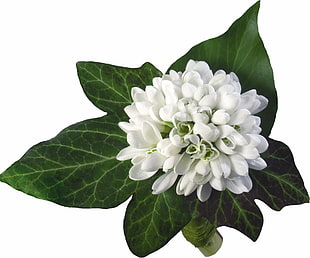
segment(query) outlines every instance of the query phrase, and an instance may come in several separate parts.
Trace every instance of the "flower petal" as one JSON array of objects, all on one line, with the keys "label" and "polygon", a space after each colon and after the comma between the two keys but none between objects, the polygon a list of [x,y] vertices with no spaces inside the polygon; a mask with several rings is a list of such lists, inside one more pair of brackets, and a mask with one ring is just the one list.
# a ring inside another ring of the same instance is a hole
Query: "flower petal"
[{"label": "flower petal", "polygon": [[127,106],[126,106],[124,110],[125,112],[128,116],[128,117],[133,118],[139,115],[139,113],[136,107],[135,103],[132,104]]},{"label": "flower petal", "polygon": [[129,146],[124,148],[117,154],[116,159],[122,161],[131,159],[135,157],[136,156],[140,156],[145,154],[147,150],[148,149],[137,149],[131,146]]},{"label": "flower petal", "polygon": [[132,87],[131,90],[131,95],[134,102],[146,101],[147,99],[147,97],[145,91],[138,87]]},{"label": "flower petal", "polygon": [[154,182],[152,186],[153,194],[159,194],[166,191],[167,190],[174,184],[178,176],[176,173],[172,172],[168,172],[161,176]]},{"label": "flower petal", "polygon": [[191,159],[190,155],[183,153],[180,157],[180,158],[177,163],[175,167],[175,172],[179,175],[183,175],[187,173],[190,169],[191,166],[194,161],[194,159]]},{"label": "flower petal", "polygon": [[251,178],[248,176],[244,176],[240,177],[237,177],[231,180],[227,180],[226,182],[227,186],[227,189],[236,194],[240,194],[244,192],[249,192],[252,188],[253,185],[252,182]]},{"label": "flower petal", "polygon": [[197,71],[200,75],[204,83],[208,83],[212,77],[212,72],[209,67],[209,66],[206,62],[202,61],[195,61],[191,60],[187,63],[186,67],[186,71]]},{"label": "flower petal", "polygon": [[190,83],[184,83],[182,86],[182,93],[184,97],[189,98],[193,98],[194,94],[197,89],[197,87]]},{"label": "flower petal", "polygon": [[131,167],[131,169],[129,171],[129,178],[133,180],[138,181],[147,179],[151,177],[155,174],[156,174],[157,170],[156,171],[148,172],[145,171],[141,169],[141,163],[140,163]]},{"label": "flower petal", "polygon": [[159,114],[160,118],[164,121],[172,121],[172,117],[174,116],[177,111],[176,105],[171,104],[167,104],[169,105],[166,105],[161,108],[160,107]]},{"label": "flower petal", "polygon": [[181,90],[180,88],[175,86],[171,81],[167,80],[162,80],[161,87],[162,85],[163,94],[164,92],[166,104],[176,104],[181,94]]},{"label": "flower petal", "polygon": [[149,114],[150,108],[151,108],[153,104],[148,101],[142,101],[144,102],[140,101],[142,102],[135,102],[136,106],[137,109],[140,114],[146,116]]},{"label": "flower petal", "polygon": [[166,138],[158,142],[157,147],[157,148],[159,152],[167,157],[169,157],[177,155],[181,150],[181,148],[173,144],[169,138]]},{"label": "flower petal", "polygon": [[161,168],[163,164],[166,159],[166,157],[165,157],[157,151],[148,154],[142,162],[141,165],[141,169],[148,172],[156,171],[160,168]]},{"label": "flower petal", "polygon": [[148,99],[151,103],[159,105],[163,105],[165,100],[163,95],[156,87],[152,86],[146,86],[145,91]]},{"label": "flower petal", "polygon": [[230,175],[231,171],[231,163],[227,155],[220,153],[219,157],[217,159],[213,160],[210,161],[210,164],[212,172],[215,178],[222,178],[222,177],[226,178]]},{"label": "flower petal", "polygon": [[235,173],[240,176],[244,176],[248,174],[248,171],[249,167],[247,162],[242,156],[238,154],[234,154],[229,156],[231,162],[231,166]]},{"label": "flower petal", "polygon": [[206,161],[202,160],[201,160],[196,164],[195,169],[195,171],[200,174],[200,175],[205,176],[209,174],[211,170],[210,165],[210,163]]},{"label": "flower petal", "polygon": [[119,122],[118,125],[124,132],[128,133],[130,131],[136,130],[138,129],[134,124],[126,122]]},{"label": "flower petal", "polygon": [[211,123],[207,125],[202,123],[195,123],[193,127],[193,130],[194,134],[199,134],[204,140],[209,142],[213,142],[217,139],[219,135],[219,131],[217,127],[213,124]]},{"label": "flower petal", "polygon": [[182,176],[179,181],[177,185],[176,190],[177,194],[180,195],[184,194],[186,196],[190,195],[196,189],[198,185],[192,182],[189,178],[188,174],[183,176]]},{"label": "flower petal", "polygon": [[260,158],[253,159],[251,160],[247,160],[249,167],[250,168],[256,170],[261,170],[267,167],[267,165],[264,159],[263,159],[259,157]]},{"label": "flower petal", "polygon": [[215,112],[214,113],[211,119],[212,123],[216,124],[217,125],[223,125],[228,123],[230,119],[230,115],[223,109],[220,109]]},{"label": "flower petal", "polygon": [[257,135],[260,140],[260,142],[256,147],[259,153],[261,153],[265,152],[268,148],[269,144],[267,140],[262,136],[261,135]]},{"label": "flower petal", "polygon": [[212,190],[212,189],[209,183],[206,183],[208,184],[200,185],[198,186],[197,191],[197,195],[198,199],[202,202],[204,202],[208,200],[211,194]]},{"label": "flower petal", "polygon": [[233,125],[239,125],[245,121],[251,114],[247,109],[239,109],[233,113],[230,118],[230,124]]},{"label": "flower petal", "polygon": [[127,142],[133,147],[139,149],[149,149],[151,146],[151,144],[150,144],[144,140],[144,138],[140,130],[136,130],[134,131],[129,131],[127,134]]},{"label": "flower petal", "polygon": [[226,181],[225,179],[221,177],[221,178],[212,177],[209,182],[209,183],[212,187],[213,188],[216,190],[220,191],[224,191],[226,188]]},{"label": "flower petal", "polygon": [[163,165],[163,171],[166,172],[167,172],[175,167],[175,165],[178,161],[181,155],[179,153],[178,155],[170,157],[166,159]]},{"label": "flower petal", "polygon": [[152,123],[148,121],[144,121],[142,125],[142,132],[143,138],[144,138],[146,142],[148,142],[150,146],[152,145],[156,145],[162,138],[160,133],[157,127]]}]

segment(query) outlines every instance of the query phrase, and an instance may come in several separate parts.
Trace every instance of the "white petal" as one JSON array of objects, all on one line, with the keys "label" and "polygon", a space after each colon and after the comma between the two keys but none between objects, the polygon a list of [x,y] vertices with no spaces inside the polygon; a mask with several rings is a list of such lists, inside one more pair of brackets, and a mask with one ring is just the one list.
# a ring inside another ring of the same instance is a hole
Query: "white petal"
[{"label": "white petal", "polygon": [[116,159],[122,161],[131,159],[135,157],[136,156],[140,156],[146,153],[147,149],[138,149],[131,147],[133,146],[129,146],[123,149],[117,154]]},{"label": "white petal", "polygon": [[166,159],[164,156],[159,153],[159,152],[156,151],[152,153],[147,155],[141,164],[141,169],[148,172],[156,171],[160,168],[161,168],[163,164]]},{"label": "white petal", "polygon": [[139,113],[136,107],[135,103],[132,104],[128,106],[126,106],[124,110],[127,115],[131,118],[133,118],[139,115]]},{"label": "white petal", "polygon": [[233,125],[239,125],[245,121],[250,115],[251,113],[246,109],[239,109],[231,115],[230,120],[230,124]]},{"label": "white petal", "polygon": [[263,136],[259,135],[258,136],[260,140],[260,142],[256,147],[259,153],[261,153],[265,152],[268,148],[269,144],[268,142]]},{"label": "white petal", "polygon": [[175,172],[179,175],[183,175],[187,173],[190,169],[191,166],[194,161],[194,159],[191,159],[190,155],[183,153],[180,157],[180,158],[177,163],[175,167]]},{"label": "white petal", "polygon": [[208,94],[208,90],[207,85],[203,85],[199,87],[198,86],[194,94],[194,98],[196,101],[200,101],[202,97],[203,97]]},{"label": "white petal", "polygon": [[188,175],[185,175],[181,177],[177,185],[176,190],[177,194],[180,195],[184,194],[186,196],[190,195],[197,187],[198,185],[194,183],[189,179]]},{"label": "white petal", "polygon": [[218,126],[217,128],[219,131],[221,139],[222,138],[228,137],[230,135],[234,132],[234,128],[228,125],[220,125],[222,126]]},{"label": "white petal", "polygon": [[197,191],[197,195],[198,199],[202,202],[204,202],[208,200],[211,194],[212,190],[212,189],[209,183],[206,184],[198,186]]},{"label": "white petal", "polygon": [[153,84],[155,88],[156,88],[161,91],[161,86],[162,78],[160,77],[154,77],[152,81]]},{"label": "white petal", "polygon": [[158,89],[153,86],[147,86],[145,89],[146,94],[148,99],[150,102],[155,104],[162,105],[164,104],[164,100],[165,100],[163,95]]},{"label": "white petal", "polygon": [[254,109],[252,114],[254,114],[258,113],[266,108],[268,104],[268,99],[265,97],[261,95],[258,95],[258,99],[260,103],[259,107],[255,110]]},{"label": "white petal", "polygon": [[191,59],[187,62],[185,71],[192,71],[194,68],[196,64],[196,61],[195,61]]},{"label": "white petal", "polygon": [[233,149],[234,145],[232,146],[227,146],[224,142],[222,137],[221,139],[219,139],[215,142],[215,146],[222,152],[226,154],[231,155],[235,153],[235,151]]},{"label": "white petal", "polygon": [[[185,71],[182,76],[183,82],[191,84],[197,86],[195,87],[202,86],[203,84],[203,80],[202,80],[200,75],[199,72],[193,71]],[[190,96],[193,97],[193,96],[194,95]]]},{"label": "white petal", "polygon": [[223,154],[220,154],[218,158],[209,162],[211,167],[212,173],[215,176],[213,177],[219,178],[223,177],[226,178],[230,175],[231,171],[231,164],[229,159],[227,155]]},{"label": "white petal", "polygon": [[174,116],[177,111],[176,105],[170,104],[163,106],[159,111],[159,115],[163,121],[172,121],[172,117]]},{"label": "white petal", "polygon": [[195,171],[201,175],[205,176],[209,174],[211,169],[210,167],[210,163],[206,161],[202,160],[201,160],[196,164],[195,169]]},{"label": "white petal", "polygon": [[201,99],[199,102],[199,105],[202,106],[207,106],[211,108],[212,110],[216,105],[217,100],[217,96],[214,92],[214,94],[210,94],[203,97]]},{"label": "white petal", "polygon": [[246,160],[240,155],[239,154],[235,154],[230,156],[229,156],[231,163],[232,168],[235,172],[237,174],[241,176],[244,176],[248,174],[248,164]]},{"label": "white petal", "polygon": [[236,194],[240,194],[244,192],[249,192],[252,188],[252,181],[249,176],[244,176],[240,177],[237,177],[231,180],[227,180],[226,182],[227,186],[227,189]]},{"label": "white petal", "polygon": [[217,139],[219,135],[219,131],[217,127],[213,124],[211,124],[211,123],[207,125],[202,123],[195,123],[193,127],[193,130],[194,134],[198,134],[206,141],[213,142]]},{"label": "white petal", "polygon": [[138,181],[147,179],[153,176],[157,171],[147,172],[142,170],[141,167],[141,163],[140,163],[131,167],[131,169],[129,171],[129,177],[130,179]]},{"label": "white petal", "polygon": [[169,136],[169,138],[173,145],[178,146],[176,147],[180,147],[182,148],[187,146],[188,144],[188,142],[184,142],[181,137],[177,134],[177,130],[178,129],[174,128],[170,131]]},{"label": "white petal", "polygon": [[224,178],[220,178],[212,177],[209,182],[209,183],[212,187],[213,188],[216,190],[220,191],[224,191],[226,188],[226,180]]},{"label": "white petal", "polygon": [[172,82],[167,80],[163,80],[162,83],[162,89],[164,93],[166,102],[166,104],[176,104],[178,100],[180,95],[181,95],[181,91],[180,88],[175,86]]},{"label": "white petal", "polygon": [[162,140],[157,144],[157,148],[159,152],[167,157],[169,157],[177,155],[181,150],[181,148],[173,144],[172,143],[170,139],[166,138]]},{"label": "white petal", "polygon": [[157,144],[162,138],[160,133],[157,127],[153,124],[147,121],[145,121],[142,125],[142,133],[145,140],[147,142],[151,145]]},{"label": "white petal", "polygon": [[209,116],[205,113],[201,113],[193,112],[191,115],[193,120],[195,123],[199,123],[208,124],[210,119],[209,120]]},{"label": "white petal", "polygon": [[260,158],[253,159],[251,160],[247,160],[249,167],[250,168],[256,170],[261,170],[267,167],[267,165],[264,159],[263,159],[259,157]]},{"label": "white petal", "polygon": [[189,98],[193,98],[194,94],[197,89],[197,87],[190,83],[184,83],[182,86],[182,93],[184,97]]},{"label": "white petal", "polygon": [[145,91],[138,87],[134,87],[132,88],[131,89],[131,95],[134,102],[145,101],[147,100],[147,97]]},{"label": "white petal", "polygon": [[191,134],[189,135],[185,135],[184,139],[187,140],[188,140],[194,144],[198,145],[200,142],[200,141],[199,137],[195,134]]},{"label": "white petal", "polygon": [[144,102],[140,101],[142,102],[135,102],[136,106],[136,107],[138,111],[141,115],[149,115],[149,111],[153,104],[148,101],[142,101]]},{"label": "white petal", "polygon": [[178,175],[173,172],[168,172],[161,176],[154,182],[152,186],[153,194],[159,194],[166,191],[167,190],[174,184],[178,176]]},{"label": "white petal", "polygon": [[170,157],[166,159],[163,165],[163,170],[164,172],[168,172],[170,170],[174,168],[179,159],[181,155],[175,155],[177,156]]},{"label": "white petal", "polygon": [[118,125],[124,132],[128,133],[130,131],[136,130],[138,129],[134,124],[126,122],[119,122]]},{"label": "white petal", "polygon": [[147,152],[143,153],[143,155],[137,156],[135,156],[135,157],[131,159],[131,163],[134,165],[141,163],[144,159],[145,157],[145,153]]},{"label": "white petal", "polygon": [[178,112],[173,116],[173,120],[175,124],[176,122],[177,121],[192,121],[192,118],[190,114],[185,112]]},{"label": "white petal", "polygon": [[230,115],[223,109],[220,109],[216,111],[213,115],[211,120],[214,124],[219,125],[223,125],[228,123],[230,119]]},{"label": "white petal", "polygon": [[209,84],[213,86],[216,90],[217,89],[221,86],[226,84],[227,83],[229,78],[227,76],[225,72],[221,70],[218,70],[214,75],[209,82]]},{"label": "white petal", "polygon": [[212,177],[212,173],[209,174],[205,176],[203,176],[197,173],[195,173],[193,177],[190,178],[192,182],[198,185],[202,185],[208,183]]},{"label": "white petal", "polygon": [[228,111],[228,112],[232,112],[238,108],[241,101],[241,99],[240,94],[236,93],[231,93],[229,94],[224,94],[219,96],[218,101],[217,107],[221,109],[224,109]]},{"label": "white petal", "polygon": [[133,147],[139,149],[144,149],[149,148],[152,146],[147,142],[145,141],[143,136],[140,130],[136,130],[134,131],[129,131],[127,134],[127,142]]},{"label": "white petal", "polygon": [[261,95],[258,95],[255,89],[254,89],[246,92],[241,95],[241,102],[240,107],[248,109],[252,114],[254,114],[258,113],[264,109],[265,109],[268,104],[268,99]]},{"label": "white petal", "polygon": [[160,127],[164,128],[164,125],[162,120],[159,114],[160,106],[154,105],[149,109],[150,114],[149,112],[149,114],[151,118],[156,124],[157,125],[161,124],[160,125],[159,127],[158,125],[158,129]]},{"label": "white petal", "polygon": [[230,134],[229,138],[234,144],[239,145],[244,145],[248,144],[248,142],[245,137],[234,129],[232,133]]}]

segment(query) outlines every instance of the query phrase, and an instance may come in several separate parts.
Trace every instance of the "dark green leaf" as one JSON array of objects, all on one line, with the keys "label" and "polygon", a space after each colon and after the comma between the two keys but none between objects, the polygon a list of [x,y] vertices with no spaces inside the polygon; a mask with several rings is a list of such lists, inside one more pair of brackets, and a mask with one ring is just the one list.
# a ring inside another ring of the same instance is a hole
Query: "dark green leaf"
[{"label": "dark green leaf", "polygon": [[159,195],[152,195],[151,190],[151,186],[154,179],[152,179],[140,185],[133,197],[127,208],[124,223],[124,229],[127,242],[131,251],[138,256],[143,257],[157,250],[163,246],[189,222],[191,218],[188,206],[188,204],[183,196],[177,196],[173,187],[171,189]]},{"label": "dark green leaf", "polygon": [[65,206],[110,208],[118,205],[128,199],[134,191],[136,187],[136,183],[128,178],[128,171],[131,165],[130,162],[119,162],[114,158],[120,150],[127,145],[125,135],[118,127],[114,120],[109,115],[101,118],[87,120],[68,127],[61,132],[54,138],[48,141],[40,143],[31,148],[22,158],[7,169],[4,173],[0,175],[0,180],[7,183],[16,189],[39,198],[52,201]]},{"label": "dark green leaf", "polygon": [[183,71],[189,59],[197,60],[203,60],[207,62],[212,70],[215,71],[219,69],[223,69],[227,72],[235,72],[240,80],[243,92],[252,89],[257,89],[258,93],[263,95],[269,99],[269,104],[267,108],[259,114],[262,119],[263,136],[269,135],[274,122],[277,109],[277,97],[274,83],[273,74],[269,59],[258,31],[257,18],[259,7],[259,2],[255,3],[241,18],[234,22],[227,32],[220,36],[203,42],[195,46],[187,53],[179,59],[169,68],[178,71]]},{"label": "dark green leaf", "polygon": [[203,216],[207,218],[212,224],[219,226],[228,226],[236,229],[240,231],[246,235],[254,241],[258,238],[263,224],[263,218],[261,213],[258,207],[255,203],[251,195],[247,194],[243,194],[237,195],[231,193],[231,192],[227,190],[222,192],[214,191],[213,192],[210,199],[205,203],[198,203],[198,201],[193,202],[198,206],[193,207],[195,211],[197,208],[199,212],[199,216]]},{"label": "dark green leaf", "polygon": [[92,103],[100,109],[109,113],[114,114],[118,117],[118,121],[128,119],[123,110],[125,106],[130,105],[132,101],[131,96],[131,87],[139,87],[144,89],[148,85],[152,85],[152,79],[162,75],[160,71],[155,68],[152,64],[148,63],[143,64],[140,68],[129,68],[94,62],[78,62],[77,67],[79,79],[85,93]]},{"label": "dark green leaf", "polygon": [[269,143],[268,151],[263,154],[263,157],[268,164],[267,168],[261,171],[252,171],[251,176],[254,182],[253,196],[255,192],[255,198],[262,200],[272,208],[276,210],[279,210],[288,205],[300,204],[309,202],[309,197],[300,174],[294,162],[293,156],[288,146],[281,142],[272,139],[268,139]]},{"label": "dark green leaf", "polygon": [[263,218],[261,212],[253,200],[258,199],[263,201],[275,210],[279,210],[285,206],[289,205],[300,204],[309,202],[309,197],[304,185],[303,181],[295,165],[292,154],[288,147],[281,142],[272,139],[268,139],[269,143],[269,150],[262,155],[268,165],[266,169],[259,171],[252,170],[250,174],[253,182],[253,189],[248,193],[236,195],[228,191],[220,192],[214,191],[209,200],[205,203],[194,201],[192,209],[199,216],[205,216],[213,224],[219,226],[223,225],[232,227],[240,231],[253,240],[257,239],[261,230],[263,222]]}]

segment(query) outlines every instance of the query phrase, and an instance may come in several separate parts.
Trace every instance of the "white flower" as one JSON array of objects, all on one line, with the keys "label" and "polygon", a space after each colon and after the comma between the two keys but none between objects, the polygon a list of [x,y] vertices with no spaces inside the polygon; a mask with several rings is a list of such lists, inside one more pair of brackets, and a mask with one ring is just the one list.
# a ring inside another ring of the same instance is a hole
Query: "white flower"
[{"label": "white flower", "polygon": [[263,96],[257,94],[256,90],[251,90],[241,94],[241,86],[237,77],[234,73],[226,74],[222,69],[213,74],[206,62],[189,60],[184,72],[176,72],[172,70],[161,78],[153,78],[153,86],[146,86],[145,91],[135,86],[131,91],[133,103],[124,109],[129,118],[129,122],[120,122],[119,126],[126,133],[129,146],[121,150],[117,156],[118,160],[131,160],[132,166],[129,172],[129,177],[134,180],[143,180],[151,177],[161,170],[163,174],[152,185],[153,194],[159,194],[170,188],[178,181],[176,185],[176,194],[188,196],[195,191],[200,201],[205,201],[210,197],[212,188],[221,191],[227,189],[236,194],[251,191],[252,183],[249,173],[249,169],[261,170],[267,166],[265,161],[260,156],[268,147],[268,142],[260,133],[260,118],[255,115],[267,106],[268,100]]}]

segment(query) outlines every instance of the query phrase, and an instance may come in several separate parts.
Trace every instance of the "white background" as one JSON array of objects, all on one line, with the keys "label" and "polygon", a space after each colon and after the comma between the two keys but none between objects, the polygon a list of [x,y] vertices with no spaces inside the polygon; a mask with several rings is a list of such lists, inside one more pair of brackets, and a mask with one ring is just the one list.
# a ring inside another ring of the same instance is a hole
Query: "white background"
[{"label": "white background", "polygon": [[[256,1],[250,0],[212,0],[172,1],[163,0],[63,1],[10,0],[0,1],[0,171],[4,170],[34,144],[52,137],[62,129],[70,124],[89,118],[101,116],[102,112],[92,105],[82,92],[75,69],[76,61],[96,61],[136,68],[147,60],[163,71],[194,45],[222,33]],[[122,221],[127,203],[111,210],[67,208],[23,194],[0,182],[0,256],[8,258],[23,257],[27,258],[76,257],[134,257],[127,248],[122,229]],[[260,32],[271,59],[279,98],[279,111],[271,136],[288,144],[294,154],[296,163],[304,179],[306,186],[310,191],[309,140],[309,81],[310,40],[308,35],[310,22],[308,1],[262,1],[259,16]],[[236,230],[223,227],[219,229],[224,238],[223,246],[215,257],[219,258],[234,257],[309,257],[310,205],[290,206],[279,212],[272,211],[264,203],[257,201],[264,215],[265,222],[259,240],[254,243]],[[148,257],[203,257],[199,252],[179,234],[163,248]]]}]

